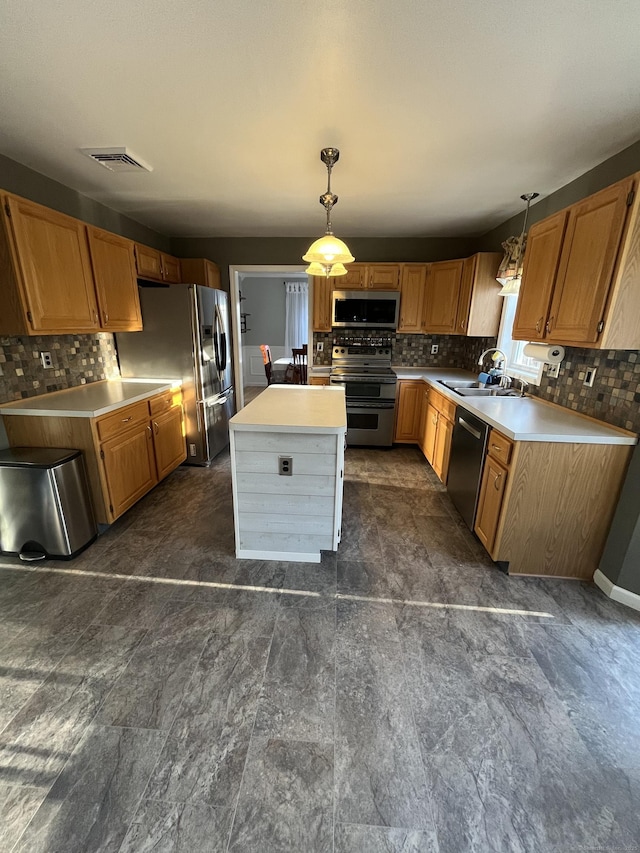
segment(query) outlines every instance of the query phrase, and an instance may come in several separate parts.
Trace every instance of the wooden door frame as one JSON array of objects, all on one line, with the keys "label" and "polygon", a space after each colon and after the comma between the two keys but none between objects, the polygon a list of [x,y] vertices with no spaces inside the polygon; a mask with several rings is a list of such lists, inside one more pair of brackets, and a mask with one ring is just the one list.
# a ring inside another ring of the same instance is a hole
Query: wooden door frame
[{"label": "wooden door frame", "polygon": [[230,307],[233,343],[234,367],[234,379],[236,410],[240,411],[244,406],[243,368],[241,338],[240,295],[240,274],[253,274],[257,276],[264,274],[265,278],[277,276],[281,274],[289,275],[293,273],[306,276],[309,284],[308,301],[309,309],[308,316],[309,364],[313,363],[313,320],[312,316],[313,296],[313,277],[305,274],[306,264],[302,263],[295,265],[270,265],[264,264],[242,265],[229,265],[230,299]]}]

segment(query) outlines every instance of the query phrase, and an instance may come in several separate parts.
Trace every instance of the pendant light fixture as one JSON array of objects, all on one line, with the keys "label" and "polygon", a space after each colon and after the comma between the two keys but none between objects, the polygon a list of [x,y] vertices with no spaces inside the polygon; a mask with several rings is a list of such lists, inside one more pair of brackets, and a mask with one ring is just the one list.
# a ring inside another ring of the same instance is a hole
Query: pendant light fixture
[{"label": "pendant light fixture", "polygon": [[347,268],[341,263],[336,263],[332,265],[329,265],[313,262],[304,270],[307,274],[315,276],[332,277],[339,277],[347,274]]},{"label": "pendant light fixture", "polygon": [[311,244],[303,259],[311,264],[320,264],[324,269],[324,275],[328,277],[336,275],[345,275],[347,270],[333,272],[334,266],[352,262],[356,260],[345,243],[333,235],[331,220],[331,210],[338,201],[338,196],[332,193],[330,184],[332,168],[339,158],[339,152],[337,148],[329,147],[321,150],[320,156],[327,168],[328,177],[327,190],[319,199],[320,203],[326,210],[327,224],[325,235]]},{"label": "pendant light fixture", "polygon": [[503,296],[518,295],[522,276],[524,255],[526,240],[526,229],[530,205],[531,201],[540,195],[536,191],[519,196],[526,202],[526,207],[522,231],[520,237],[510,237],[502,244],[505,254],[498,271],[496,279],[502,286],[499,295]]}]

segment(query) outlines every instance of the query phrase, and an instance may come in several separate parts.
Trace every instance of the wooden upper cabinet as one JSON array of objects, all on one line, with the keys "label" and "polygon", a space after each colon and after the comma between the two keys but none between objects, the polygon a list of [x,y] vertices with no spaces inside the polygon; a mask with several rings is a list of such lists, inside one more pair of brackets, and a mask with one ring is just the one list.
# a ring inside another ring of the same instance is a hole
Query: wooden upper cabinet
[{"label": "wooden upper cabinet", "polygon": [[426,333],[449,334],[456,333],[458,304],[461,287],[464,260],[454,260],[453,261],[439,262],[431,264],[428,272],[424,302],[423,329]]},{"label": "wooden upper cabinet", "polygon": [[313,276],[313,295],[312,326],[314,332],[330,332],[332,327],[331,318],[331,307],[333,284],[333,280],[322,276]]},{"label": "wooden upper cabinet", "polygon": [[617,183],[575,205],[570,208],[557,277],[547,324],[547,340],[568,341],[574,343],[596,343],[600,330],[599,323],[604,320],[605,305],[611,284],[626,217],[629,196],[633,186],[633,179],[628,179]]},{"label": "wooden upper cabinet", "polygon": [[502,253],[478,253],[464,260],[456,317],[456,333],[471,336],[497,336],[503,304],[503,297],[499,296],[500,288],[496,276],[502,257]]},{"label": "wooden upper cabinet", "polygon": [[193,283],[209,287],[216,289],[220,289],[221,284],[220,269],[215,263],[207,259],[201,258],[195,259],[181,259],[180,263],[182,275],[182,281],[186,283]]},{"label": "wooden upper cabinet", "polygon": [[379,265],[368,265],[366,271],[366,285],[368,289],[381,290],[398,290],[400,287],[400,264],[381,264]]},{"label": "wooden upper cabinet", "polygon": [[6,231],[4,235],[6,241],[0,253],[0,264],[7,269],[7,274],[2,276],[2,286],[7,288],[6,303],[3,307],[0,329],[9,334],[46,334],[82,332],[90,332],[100,329],[91,266],[84,223],[35,203],[6,194],[2,200]]},{"label": "wooden upper cabinet", "polygon": [[87,225],[87,233],[100,316],[101,328],[111,331],[138,331],[142,329],[142,324],[133,245],[131,241],[117,235]]},{"label": "wooden upper cabinet", "polygon": [[182,279],[181,278],[180,261],[176,258],[161,252],[161,264],[163,281],[170,283],[180,283]]},{"label": "wooden upper cabinet", "polygon": [[640,291],[638,287],[638,270],[640,263],[640,201],[637,190],[639,174],[635,174],[532,226],[525,251],[523,277],[513,329],[513,339],[553,341],[560,344],[609,349],[640,349]]},{"label": "wooden upper cabinet", "polygon": [[405,333],[420,333],[422,329],[422,321],[423,303],[427,270],[427,264],[404,264],[402,268],[401,281],[400,317],[397,331]]},{"label": "wooden upper cabinet", "polygon": [[544,339],[550,304],[559,264],[561,248],[567,221],[568,212],[564,210],[533,225],[528,233],[521,286],[513,326],[512,338],[518,340],[536,341]]},{"label": "wooden upper cabinet", "polygon": [[366,287],[366,268],[364,264],[355,264],[346,264],[347,274],[336,278],[334,282],[334,289],[341,290],[350,290],[362,289]]},{"label": "wooden upper cabinet", "polygon": [[135,243],[135,253],[137,277],[151,280],[162,281],[162,264],[161,253],[157,250]]}]

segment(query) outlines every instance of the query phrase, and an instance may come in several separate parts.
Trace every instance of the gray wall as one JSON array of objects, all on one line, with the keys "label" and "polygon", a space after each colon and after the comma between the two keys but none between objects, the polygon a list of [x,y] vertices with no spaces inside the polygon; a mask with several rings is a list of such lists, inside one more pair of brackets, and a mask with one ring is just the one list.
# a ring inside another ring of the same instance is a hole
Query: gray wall
[{"label": "gray wall", "polygon": [[241,311],[248,312],[251,316],[247,318],[247,325],[250,331],[242,335],[242,346],[257,346],[266,343],[272,346],[284,346],[285,338],[285,287],[282,279],[269,278],[245,277],[242,282],[240,289],[245,300],[241,305]]},{"label": "gray wall", "polygon": [[[638,141],[555,192],[547,196],[531,206],[528,224],[532,224],[640,170],[640,141]],[[523,213],[518,214],[482,236],[478,242],[478,249],[484,251],[500,251],[502,242],[511,235],[520,235],[522,228],[525,204],[523,202]],[[535,191],[536,187],[525,187],[522,192]]]},{"label": "gray wall", "polygon": [[62,184],[0,154],[0,188],[84,221],[166,252],[170,252],[170,239],[166,237]]},{"label": "gray wall", "polygon": [[[174,238],[171,242],[171,252],[180,257],[205,257],[216,262],[221,268],[222,286],[229,290],[228,271],[229,265],[261,264],[266,265],[294,265],[303,263],[302,257],[317,234],[302,238]],[[408,261],[423,262],[469,256],[475,251],[476,240],[469,238],[351,238],[346,235],[345,240],[358,262],[381,262]]]},{"label": "gray wall", "polygon": [[620,500],[600,564],[601,571],[616,585],[640,595],[640,447],[637,447],[630,465]]}]

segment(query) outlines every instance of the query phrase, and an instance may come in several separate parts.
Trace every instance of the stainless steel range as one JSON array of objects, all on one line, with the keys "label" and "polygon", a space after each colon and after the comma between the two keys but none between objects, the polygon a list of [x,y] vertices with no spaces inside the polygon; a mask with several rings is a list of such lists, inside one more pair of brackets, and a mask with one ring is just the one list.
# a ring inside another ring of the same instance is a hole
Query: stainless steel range
[{"label": "stainless steel range", "polygon": [[347,444],[353,446],[360,445],[391,446],[393,439],[397,376],[391,368],[392,336],[381,333],[369,333],[361,335],[348,333],[334,335],[330,381],[331,385],[341,385],[345,387],[347,418]]}]

